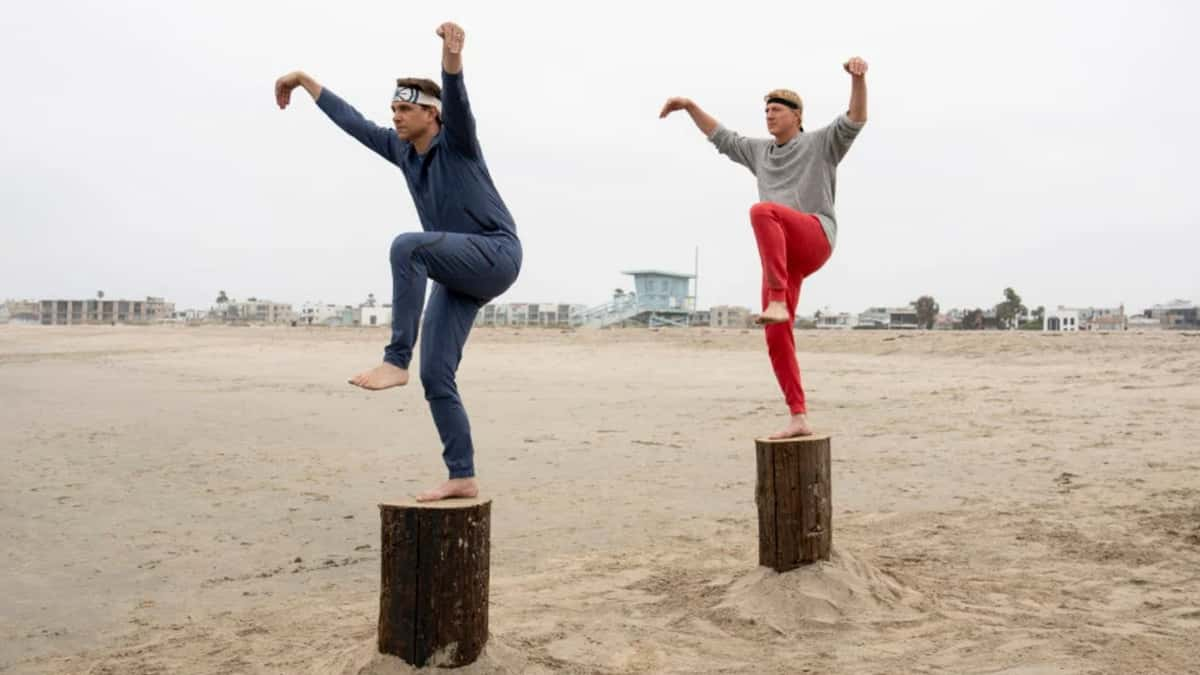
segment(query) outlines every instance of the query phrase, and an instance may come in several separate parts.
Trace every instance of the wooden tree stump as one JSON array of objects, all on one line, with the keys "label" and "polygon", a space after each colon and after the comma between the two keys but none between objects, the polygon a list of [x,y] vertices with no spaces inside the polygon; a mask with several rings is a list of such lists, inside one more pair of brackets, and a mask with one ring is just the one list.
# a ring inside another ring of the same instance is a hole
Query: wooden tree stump
[{"label": "wooden tree stump", "polygon": [[382,537],[381,548],[382,573],[377,647],[381,653],[392,654],[417,667],[429,665],[457,667],[475,662],[487,641],[490,550],[490,499],[453,499],[430,503],[402,502],[380,504]]},{"label": "wooden tree stump", "polygon": [[756,439],[757,468],[756,499],[759,523],[759,563],[782,573],[820,560],[828,560],[832,549],[830,462],[830,437],[825,434],[780,440]]}]

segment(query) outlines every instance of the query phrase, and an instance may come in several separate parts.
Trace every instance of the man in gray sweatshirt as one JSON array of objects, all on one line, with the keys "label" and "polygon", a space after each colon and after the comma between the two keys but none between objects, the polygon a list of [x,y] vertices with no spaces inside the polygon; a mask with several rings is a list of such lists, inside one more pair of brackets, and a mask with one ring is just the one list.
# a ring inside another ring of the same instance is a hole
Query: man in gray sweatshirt
[{"label": "man in gray sweatshirt", "polygon": [[852,83],[849,109],[831,124],[812,132],[804,133],[802,100],[795,92],[779,88],[764,95],[767,130],[772,138],[745,138],[724,127],[688,98],[669,98],[659,117],[684,109],[721,154],[748,168],[757,179],[760,201],[749,210],[762,265],[762,312],[757,322],[764,326],[770,360],[792,417],[786,427],[770,438],[786,438],[811,434],[795,349],[792,325],[803,279],[816,272],[831,257],[837,230],[834,209],[836,168],[867,120],[866,62],[855,56],[843,65]]}]

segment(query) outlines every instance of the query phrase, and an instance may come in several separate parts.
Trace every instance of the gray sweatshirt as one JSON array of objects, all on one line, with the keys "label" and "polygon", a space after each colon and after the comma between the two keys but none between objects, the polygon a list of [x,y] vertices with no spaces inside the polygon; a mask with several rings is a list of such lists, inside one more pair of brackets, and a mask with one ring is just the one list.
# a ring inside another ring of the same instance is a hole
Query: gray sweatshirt
[{"label": "gray sweatshirt", "polygon": [[844,113],[832,123],[814,132],[802,132],[782,146],[777,146],[773,138],[745,138],[719,124],[709,138],[720,153],[747,167],[757,178],[760,201],[777,203],[802,212],[816,215],[823,227],[832,249],[835,245],[837,228],[834,211],[837,166],[864,125],[852,122]]}]

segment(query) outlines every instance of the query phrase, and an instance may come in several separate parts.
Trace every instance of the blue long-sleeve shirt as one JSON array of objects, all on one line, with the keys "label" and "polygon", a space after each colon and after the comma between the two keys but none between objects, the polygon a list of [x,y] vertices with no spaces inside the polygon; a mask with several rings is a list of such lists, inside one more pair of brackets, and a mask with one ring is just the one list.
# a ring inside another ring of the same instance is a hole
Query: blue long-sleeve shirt
[{"label": "blue long-sleeve shirt", "polygon": [[412,144],[401,139],[394,128],[380,126],[366,119],[355,109],[324,86],[316,104],[342,129],[401,170],[404,175],[424,230],[480,234],[503,232],[516,237],[515,222],[499,194],[484,161],[461,72],[453,75],[442,71],[442,126],[424,155],[419,154]]}]

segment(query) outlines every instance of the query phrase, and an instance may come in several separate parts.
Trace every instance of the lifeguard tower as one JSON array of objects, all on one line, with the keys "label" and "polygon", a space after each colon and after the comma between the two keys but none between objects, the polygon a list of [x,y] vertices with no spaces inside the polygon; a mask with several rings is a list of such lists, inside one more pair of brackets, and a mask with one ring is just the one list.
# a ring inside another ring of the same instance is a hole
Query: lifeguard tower
[{"label": "lifeguard tower", "polygon": [[589,309],[577,316],[576,323],[581,326],[602,328],[618,324],[654,327],[665,326],[687,326],[689,317],[694,309],[694,294],[690,292],[691,281],[695,275],[674,273],[657,270],[637,270],[621,272],[634,278],[634,292],[628,293],[618,291],[609,302]]}]

